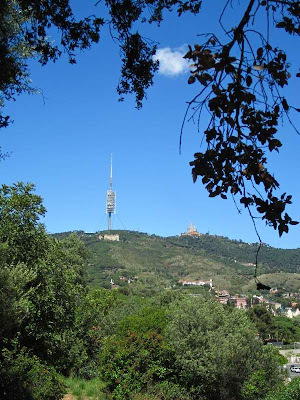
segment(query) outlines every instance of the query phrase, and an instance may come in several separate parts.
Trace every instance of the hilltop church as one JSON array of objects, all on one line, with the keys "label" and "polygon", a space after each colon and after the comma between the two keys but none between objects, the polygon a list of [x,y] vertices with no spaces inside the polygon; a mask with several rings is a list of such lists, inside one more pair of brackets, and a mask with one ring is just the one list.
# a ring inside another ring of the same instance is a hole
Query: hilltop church
[{"label": "hilltop church", "polygon": [[198,232],[194,224],[191,223],[188,227],[186,232],[182,233],[181,232],[181,236],[187,236],[196,237],[200,237],[201,235],[202,234]]}]

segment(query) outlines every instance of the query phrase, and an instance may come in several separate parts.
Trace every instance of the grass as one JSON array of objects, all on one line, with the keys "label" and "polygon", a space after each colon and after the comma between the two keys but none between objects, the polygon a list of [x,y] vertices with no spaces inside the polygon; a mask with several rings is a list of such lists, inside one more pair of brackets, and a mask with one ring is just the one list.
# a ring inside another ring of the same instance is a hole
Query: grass
[{"label": "grass", "polygon": [[104,386],[102,381],[98,378],[90,379],[92,380],[87,380],[76,377],[70,377],[68,378],[63,378],[64,382],[68,389],[68,392],[72,394],[77,400],[105,400],[106,396],[103,391]]}]

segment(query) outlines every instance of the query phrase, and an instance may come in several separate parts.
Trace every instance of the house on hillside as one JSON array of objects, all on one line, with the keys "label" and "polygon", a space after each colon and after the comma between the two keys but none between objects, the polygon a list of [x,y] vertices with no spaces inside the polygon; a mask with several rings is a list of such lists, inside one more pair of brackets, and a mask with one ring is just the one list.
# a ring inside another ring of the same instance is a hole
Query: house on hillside
[{"label": "house on hillside", "polygon": [[124,276],[120,276],[119,279],[121,281],[130,283],[133,282],[137,280],[137,277],[129,277],[129,278]]},{"label": "house on hillside", "polygon": [[183,285],[181,286],[210,286],[210,288],[213,288],[212,283],[212,279],[211,279],[208,281],[202,281],[198,280],[194,281],[190,280],[182,280],[182,279],[177,282]]},{"label": "house on hillside", "polygon": [[230,301],[234,306],[235,308],[242,309],[248,309],[249,307],[247,301],[247,299],[245,295],[237,296],[239,295],[231,296],[229,292],[225,290],[220,290],[222,291],[216,291],[216,299],[219,303],[224,304],[228,304]]},{"label": "house on hillside", "polygon": [[220,304],[228,304],[229,298],[230,297],[224,296],[217,296],[216,299]]},{"label": "house on hillside", "polygon": [[230,294],[227,290],[219,290],[215,291],[216,293],[216,295],[221,296],[228,296],[229,298]]},{"label": "house on hillside", "polygon": [[218,291],[216,291],[216,299],[219,303],[224,304],[228,304],[229,299],[230,297],[230,293],[228,291],[224,290]]},{"label": "house on hillside", "polygon": [[99,240],[115,241],[119,241],[120,240],[119,238],[119,234],[103,234],[105,235],[100,235],[98,236]]},{"label": "house on hillside", "polygon": [[282,297],[287,298],[299,298],[299,293],[298,293],[286,292],[288,293],[284,293],[282,296]]},{"label": "house on hillside", "polygon": [[237,296],[234,296],[230,297],[230,300],[232,300],[234,304],[235,308],[242,309],[249,309],[246,296],[242,296],[240,297],[236,295]]},{"label": "house on hillside", "polygon": [[260,296],[254,295],[252,298],[253,305],[254,304],[267,304],[268,302],[269,301],[262,296]]},{"label": "house on hillside", "polygon": [[295,317],[300,315],[300,311],[297,307],[297,309],[290,308],[292,307],[288,307],[283,310],[285,311],[283,311],[286,317],[291,318]]},{"label": "house on hillside", "polygon": [[281,303],[272,301],[270,300],[268,303],[271,308],[272,308],[276,311],[280,310],[282,306],[281,307]]}]

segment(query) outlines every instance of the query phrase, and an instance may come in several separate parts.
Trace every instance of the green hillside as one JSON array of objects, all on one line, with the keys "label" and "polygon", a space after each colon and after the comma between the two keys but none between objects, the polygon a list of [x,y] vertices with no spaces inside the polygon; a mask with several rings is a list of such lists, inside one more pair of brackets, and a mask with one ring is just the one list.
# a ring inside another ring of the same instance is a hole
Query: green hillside
[{"label": "green hillside", "polygon": [[[264,274],[259,277],[262,282],[267,282],[269,286],[273,287],[277,287],[282,289],[286,291],[297,292],[300,288],[300,274],[292,273],[279,272],[277,273]],[[255,289],[255,283],[253,278],[248,284],[243,287],[246,292]]]},{"label": "green hillside", "polygon": [[[119,286],[129,287],[132,292],[150,294],[160,289],[177,285],[179,279],[202,280],[213,279],[214,287],[240,293],[254,288],[253,279],[255,258],[258,244],[250,244],[232,240],[223,237],[204,235],[198,238],[186,237],[163,237],[130,231],[112,231],[120,235],[120,242],[114,242],[99,240],[98,236],[108,232],[101,232],[97,234],[89,234],[82,232],[76,232],[85,243],[90,252],[89,275],[89,285],[109,288],[111,279]],[[300,273],[300,249],[291,250],[277,249],[264,245],[261,249],[259,255],[259,272],[262,281],[271,286],[278,286],[285,290],[297,290],[300,286],[299,277],[294,273]],[[130,284],[119,279],[123,277],[135,279]],[[55,235],[61,237],[68,235],[68,232]]]}]

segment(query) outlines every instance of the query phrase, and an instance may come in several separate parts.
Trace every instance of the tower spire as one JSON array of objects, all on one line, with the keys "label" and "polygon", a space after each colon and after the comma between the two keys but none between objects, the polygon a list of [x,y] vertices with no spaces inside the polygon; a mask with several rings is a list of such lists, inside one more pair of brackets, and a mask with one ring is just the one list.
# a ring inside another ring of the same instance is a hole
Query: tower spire
[{"label": "tower spire", "polygon": [[111,158],[110,173],[110,189],[112,192],[112,155],[111,153]]}]

